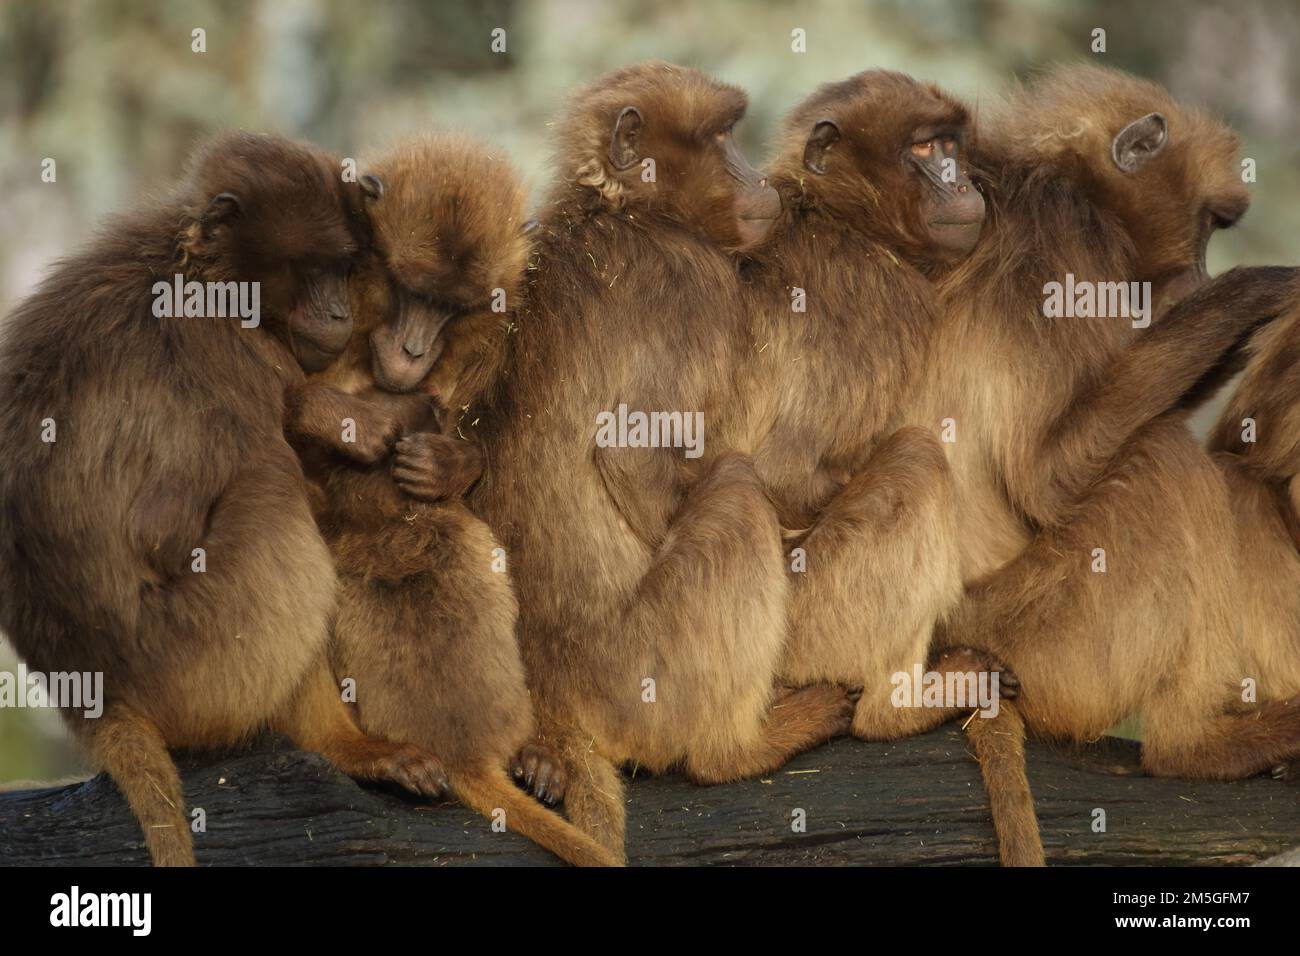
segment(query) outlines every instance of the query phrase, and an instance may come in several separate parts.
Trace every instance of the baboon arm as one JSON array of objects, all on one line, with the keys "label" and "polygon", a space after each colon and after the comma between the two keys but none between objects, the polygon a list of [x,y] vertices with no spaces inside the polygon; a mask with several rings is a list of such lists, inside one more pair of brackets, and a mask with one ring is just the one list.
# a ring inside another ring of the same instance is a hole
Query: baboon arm
[{"label": "baboon arm", "polygon": [[271,721],[272,728],[289,736],[300,748],[321,753],[342,772],[357,779],[397,784],[412,793],[433,799],[440,798],[447,788],[446,773],[439,759],[431,752],[416,745],[393,741],[363,732],[357,725],[342,698],[328,663],[322,658],[314,664],[292,697]]},{"label": "baboon arm", "polygon": [[1143,425],[1172,409],[1187,407],[1195,396],[1204,397],[1232,373],[1239,347],[1259,328],[1276,318],[1300,293],[1296,267],[1245,267],[1228,271],[1184,298],[1115,361],[1105,376],[1077,395],[1047,432],[1045,439],[1029,461],[1029,473],[1037,477],[1019,492],[1019,504],[1032,519],[1043,524],[1053,523],[1095,482],[1125,442]]},{"label": "baboon arm", "polygon": [[355,419],[359,408],[365,405],[364,400],[331,386],[313,383],[307,383],[290,390],[286,397],[284,421],[285,433],[292,439],[336,449],[340,443],[344,419]]},{"label": "baboon arm", "polygon": [[437,421],[435,401],[424,394],[395,394],[373,389],[355,395],[328,385],[310,382],[291,389],[286,396],[284,422],[286,437],[300,449],[322,448],[362,463],[372,463],[384,457],[400,435],[424,428]]},{"label": "baboon arm", "polygon": [[671,450],[650,448],[596,448],[593,457],[597,472],[614,506],[633,534],[649,548],[657,548],[682,501],[681,483]]}]

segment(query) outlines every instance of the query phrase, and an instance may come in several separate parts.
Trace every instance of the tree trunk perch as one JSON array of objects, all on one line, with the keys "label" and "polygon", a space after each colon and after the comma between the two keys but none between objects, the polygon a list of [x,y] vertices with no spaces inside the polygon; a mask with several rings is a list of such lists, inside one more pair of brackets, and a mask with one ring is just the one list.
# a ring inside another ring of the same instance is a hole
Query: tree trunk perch
[{"label": "tree trunk perch", "polygon": [[[796,759],[769,778],[716,787],[697,787],[676,776],[635,778],[628,789],[627,849],[631,864],[833,865],[994,864],[998,858],[979,770],[959,729],[952,725],[921,737],[886,745],[840,739]],[[181,762],[188,810],[203,809],[207,830],[194,835],[200,865],[546,864],[559,862],[518,835],[492,832],[490,822],[452,801],[430,806],[350,781],[316,755],[298,752],[282,738],[267,737],[245,751]],[[1027,761],[1049,865],[1254,864],[1291,852],[1273,862],[1300,864],[1300,772],[1283,781],[1262,776],[1231,784],[1148,778],[1141,773],[1136,744],[1109,738],[1090,748],[1055,748],[1030,741]],[[102,774],[82,784],[0,794],[0,865],[143,865],[149,861],[137,826],[115,786]],[[806,811],[806,833],[792,831],[795,809]],[[1092,832],[1094,809],[1105,810],[1105,833]]]}]

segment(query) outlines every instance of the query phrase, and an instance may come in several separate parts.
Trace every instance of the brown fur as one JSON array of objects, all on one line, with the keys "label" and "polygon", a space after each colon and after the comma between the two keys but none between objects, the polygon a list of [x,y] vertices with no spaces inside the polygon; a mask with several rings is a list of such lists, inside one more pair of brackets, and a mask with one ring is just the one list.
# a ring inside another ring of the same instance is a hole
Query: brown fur
[{"label": "brown fur", "polygon": [[[483,463],[476,446],[427,429],[445,430],[424,415],[433,389],[456,408],[476,399],[479,383],[505,345],[505,317],[488,308],[494,289],[501,289],[512,304],[520,292],[528,244],[522,232],[523,187],[506,161],[477,142],[449,135],[406,141],[365,167],[383,183],[383,195],[369,204],[377,253],[352,278],[358,327],[346,357],[298,394],[289,431],[337,446],[345,417],[357,419],[362,438],[379,438],[362,453],[370,462],[317,455],[311,476],[324,485],[321,524],[341,579],[341,601],[335,625],[335,677],[356,680],[358,720],[368,731],[431,748],[445,760],[452,786],[465,803],[486,816],[505,811],[505,824],[576,864],[609,865],[617,861],[608,851],[515,787],[505,774],[506,763],[533,734],[533,715],[514,632],[518,609],[509,576],[492,567],[498,544],[485,524],[470,513],[459,497],[477,477]],[[371,334],[397,312],[401,295],[430,300],[458,313],[441,334],[447,341],[436,369],[412,396],[385,396],[373,390]],[[391,457],[387,449],[399,433],[408,434]]]},{"label": "brown fur", "polygon": [[[774,682],[785,637],[786,577],[777,520],[748,457],[726,449],[727,411],[736,406],[731,376],[744,328],[735,263],[725,250],[743,245],[734,205],[737,186],[726,170],[719,135],[744,112],[745,95],[694,70],[648,62],[609,75],[576,94],[558,126],[557,181],[544,205],[534,266],[496,407],[480,426],[491,465],[471,499],[509,548],[521,605],[520,640],[539,711],[541,736],[560,751],[568,767],[566,806],[571,819],[617,853],[623,850],[622,784],[615,766],[629,762],[658,773],[678,764],[697,782],[720,782],[764,772],[843,729],[849,704],[844,690],[825,685],[794,691],[773,709]],[[687,462],[680,449],[596,448],[597,413],[613,411],[621,401],[634,410],[704,412],[707,434],[703,458]],[[631,105],[645,120],[637,149],[656,161],[657,183],[642,183],[639,163],[620,172],[610,158],[612,132],[622,111]],[[646,678],[655,680],[656,701],[642,699]]]},{"label": "brown fur", "polygon": [[[94,758],[117,782],[140,821],[156,864],[193,864],[192,842],[178,775],[166,748],[224,746],[273,725],[358,776],[393,779],[423,793],[437,790],[435,764],[419,750],[362,737],[321,670],[337,586],[330,556],[309,512],[300,465],[280,432],[284,390],[302,378],[291,344],[313,287],[296,269],[310,264],[337,271],[362,248],[359,195],[341,193],[339,164],[328,155],[272,137],[234,134],[215,139],[198,152],[184,181],[171,195],[114,221],[90,246],[59,265],[36,292],[12,313],[0,351],[0,429],[7,451],[0,473],[0,623],[33,669],[104,672],[105,712],[97,721],[66,715]],[[242,330],[236,318],[154,318],[152,284],[179,271],[197,281],[262,281],[262,325]],[[209,223],[210,200],[229,191],[242,207],[235,220]],[[206,549],[207,572],[191,572],[191,549]],[[40,441],[41,420],[57,422],[57,442]]]},{"label": "brown fur", "polygon": [[[787,116],[771,167],[773,184],[783,193],[783,213],[767,243],[756,252],[748,290],[752,325],[742,406],[749,410],[757,470],[788,528],[787,551],[799,546],[806,553],[806,570],[790,574],[789,639],[780,671],[789,681],[837,680],[863,686],[852,731],[865,740],[886,740],[926,731],[959,714],[958,708],[897,707],[892,701],[893,675],[929,663],[932,629],[961,599],[961,583],[951,474],[939,441],[926,430],[902,426],[926,365],[938,316],[935,292],[925,274],[947,258],[921,226],[923,178],[904,158],[918,129],[941,126],[967,140],[967,111],[942,91],[897,73],[872,71],[821,88]],[[1042,862],[1032,804],[1023,775],[1016,796],[994,795],[995,820],[1007,846],[1026,849],[1003,859],[1013,864]],[[805,149],[816,123],[833,120],[841,132],[821,172],[809,168]],[[1000,665],[981,654],[952,656],[935,663],[943,670],[998,670]],[[806,292],[806,313],[793,312],[791,292],[796,286]],[[985,738],[971,731],[978,752]],[[1014,807],[1014,820],[998,815]]]},{"label": "brown fur", "polygon": [[[1236,539],[1224,478],[1191,438],[1177,409],[1181,392],[1197,383],[1251,328],[1275,315],[1295,286],[1288,270],[1234,270],[1171,307],[1189,274],[1203,274],[1207,207],[1241,212],[1245,204],[1232,134],[1210,118],[1176,104],[1159,86],[1111,71],[1082,66],[1057,69],[1015,94],[982,130],[975,161],[990,174],[991,221],[976,253],[943,282],[945,307],[924,415],[957,420],[958,441],[947,446],[956,482],[967,597],[944,630],[943,641],[987,649],[1012,665],[1024,687],[1015,705],[1032,732],[1077,740],[1092,740],[1125,716],[1143,715],[1143,763],[1151,774],[1235,778],[1259,771],[1300,748],[1300,711],[1294,667],[1261,678],[1260,705],[1242,704],[1240,681],[1257,673],[1269,642],[1252,646],[1240,626]],[[1127,319],[1048,319],[1042,314],[1043,285],[1069,273],[1088,281],[1152,281],[1157,305],[1154,326],[1136,331]],[[1167,118],[1168,142],[1135,172],[1123,173],[1111,159],[1111,141],[1128,123],[1153,111]],[[1107,571],[1092,572],[1093,548],[1105,548]]]},{"label": "brown fur", "polygon": [[[1209,446],[1229,485],[1234,516],[1242,545],[1238,556],[1241,586],[1238,598],[1248,648],[1253,655],[1246,672],[1259,683],[1261,696],[1286,696],[1300,686],[1300,556],[1300,365],[1295,351],[1300,344],[1300,304],[1296,304],[1274,324],[1254,336],[1246,353],[1245,374],[1225,407],[1209,440]],[[1253,441],[1245,440],[1246,418],[1253,420]]]}]

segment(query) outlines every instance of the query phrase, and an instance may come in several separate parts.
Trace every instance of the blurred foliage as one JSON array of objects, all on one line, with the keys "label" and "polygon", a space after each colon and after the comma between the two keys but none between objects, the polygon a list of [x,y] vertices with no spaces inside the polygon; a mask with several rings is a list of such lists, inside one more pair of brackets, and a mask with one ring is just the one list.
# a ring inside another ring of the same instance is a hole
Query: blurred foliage
[{"label": "blurred foliage", "polygon": [[[566,90],[618,66],[653,56],[700,67],[749,90],[753,107],[740,132],[742,144],[757,159],[781,114],[818,85],[875,66],[896,68],[939,83],[976,103],[1046,62],[1092,58],[1165,82],[1178,96],[1219,111],[1236,125],[1258,167],[1255,207],[1243,226],[1214,241],[1211,266],[1296,260],[1292,237],[1300,227],[1300,113],[1295,108],[1300,80],[1300,7],[1288,0],[1216,0],[1135,3],[1131,0],[832,0],[793,3],[768,0],[461,0],[457,2],[310,0],[5,0],[0,18],[0,215],[0,313],[33,286],[48,263],[76,243],[93,221],[174,177],[197,136],[230,126],[280,131],[356,157],[407,132],[440,125],[468,129],[500,143],[538,188],[547,179],[547,126]],[[50,715],[0,710],[0,780],[66,770],[69,751],[52,744]],[[57,160],[57,183],[41,183],[39,166],[46,156]],[[1107,53],[1090,53],[1091,30],[1107,30]],[[791,52],[791,29],[805,29],[808,53]],[[491,32],[506,29],[507,52],[491,52]],[[206,53],[191,51],[191,30],[206,30]]]}]

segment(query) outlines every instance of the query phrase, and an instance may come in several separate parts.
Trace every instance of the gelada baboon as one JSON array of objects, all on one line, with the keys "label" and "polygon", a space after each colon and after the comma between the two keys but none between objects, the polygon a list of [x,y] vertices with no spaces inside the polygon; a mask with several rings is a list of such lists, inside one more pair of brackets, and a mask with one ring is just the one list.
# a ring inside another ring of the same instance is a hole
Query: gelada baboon
[{"label": "gelada baboon", "polygon": [[[620,855],[624,836],[623,784],[615,767],[628,761],[655,772],[679,765],[697,782],[722,782],[764,772],[846,728],[852,700],[832,684],[780,691],[774,685],[785,636],[786,577],[778,522],[749,458],[713,438],[712,428],[735,402],[732,370],[745,328],[734,255],[764,236],[779,208],[779,197],[739,154],[730,132],[747,107],[744,93],[696,71],[653,61],[615,72],[577,93],[558,125],[558,178],[543,208],[536,255],[495,407],[479,424],[490,465],[470,499],[507,546],[521,605],[519,636],[538,713],[541,738],[557,750],[569,775],[565,800],[570,819]],[[655,432],[655,443],[687,447],[649,447],[630,430],[597,444],[604,423],[631,413],[675,415],[680,429]],[[702,418],[710,430],[701,444],[686,435]]]},{"label": "gelada baboon", "polygon": [[[98,720],[63,711],[94,760],[114,778],[140,822],[155,864],[190,864],[195,860],[179,777],[167,749],[227,746],[271,724],[357,777],[393,781],[422,794],[437,795],[445,784],[436,759],[417,748],[366,737],[354,726],[324,664],[336,584],[332,561],[310,513],[300,464],[281,432],[285,389],[319,366],[343,349],[352,327],[344,276],[365,240],[360,195],[345,191],[338,162],[316,150],[271,137],[232,133],[201,147],[175,193],[112,222],[94,243],[62,263],[10,317],[0,349],[0,432],[7,452],[0,472],[0,624],[33,670],[103,673],[104,710]],[[261,314],[244,318],[225,298],[238,286],[204,287],[188,316],[181,302],[166,308],[167,289],[177,274],[194,283],[240,283]]]},{"label": "gelada baboon", "polygon": [[453,410],[469,404],[505,346],[507,305],[520,293],[528,250],[523,221],[524,188],[505,158],[473,139],[443,135],[409,140],[368,164],[361,182],[367,194],[376,252],[351,277],[357,331],[344,358],[296,392],[287,428],[296,442],[310,442],[309,474],[325,491],[318,517],[342,582],[332,650],[336,678],[354,682],[358,719],[364,730],[430,748],[442,758],[455,793],[469,806],[546,846],[570,862],[612,866],[614,855],[514,786],[505,766],[534,733],[532,709],[514,633],[518,609],[499,544],[459,498],[483,470],[480,450],[456,435],[455,418],[439,422],[429,395],[435,392]]},{"label": "gelada baboon", "polygon": [[[1127,715],[1142,714],[1144,767],[1152,774],[1234,779],[1264,769],[1300,749],[1300,703],[1284,699],[1297,688],[1256,672],[1274,656],[1279,635],[1242,636],[1235,529],[1223,479],[1187,430],[1179,401],[1256,326],[1295,296],[1294,269],[1238,269],[1205,284],[1204,254],[1210,235],[1240,218],[1248,203],[1231,130],[1201,113],[1179,106],[1158,86],[1117,72],[1082,66],[1056,69],[1014,93],[981,131],[974,162],[989,174],[991,216],[976,251],[941,283],[944,306],[927,415],[952,421],[956,440],[946,446],[956,481],[966,595],[940,641],[986,648],[1014,668],[1024,687],[1015,705],[1033,732],[1078,740],[1094,739]],[[1151,283],[1110,300],[1106,314],[1089,318],[1088,283]],[[1079,315],[1055,316],[1050,297],[1072,281]],[[1258,676],[1262,703],[1243,703],[1242,681]]]},{"label": "gelada baboon", "polygon": [[[863,686],[851,729],[864,740],[887,740],[927,730],[977,706],[976,685],[963,682],[964,697],[935,707],[898,706],[898,676],[929,669],[946,676],[990,674],[1001,666],[982,652],[951,652],[927,667],[934,623],[956,605],[962,593],[951,475],[940,441],[925,428],[905,427],[938,321],[936,293],[926,273],[967,256],[979,237],[986,208],[964,165],[970,123],[964,106],[935,87],[889,71],[870,71],[821,88],[787,115],[771,166],[772,182],[782,195],[783,211],[768,240],[752,253],[748,290],[752,325],[741,406],[749,412],[757,474],[773,496],[792,559],[789,639],[780,672],[791,681],[837,680]],[[1042,855],[1027,782],[1001,774],[989,779],[1004,863],[1041,864]],[[1013,695],[1015,678],[1003,672],[1001,691]],[[972,731],[978,754],[985,734],[980,726]]]}]

